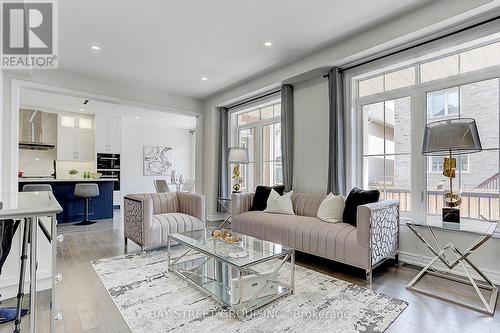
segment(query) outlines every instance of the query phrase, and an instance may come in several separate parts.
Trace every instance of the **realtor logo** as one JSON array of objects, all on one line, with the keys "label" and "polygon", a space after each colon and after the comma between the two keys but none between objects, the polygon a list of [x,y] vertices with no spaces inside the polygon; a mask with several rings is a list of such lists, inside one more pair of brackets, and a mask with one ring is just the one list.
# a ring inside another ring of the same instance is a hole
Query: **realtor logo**
[{"label": "realtor logo", "polygon": [[3,0],[2,5],[2,68],[7,69],[48,68],[57,68],[57,13],[55,0],[50,0],[40,1],[34,0],[25,2],[21,1]]}]

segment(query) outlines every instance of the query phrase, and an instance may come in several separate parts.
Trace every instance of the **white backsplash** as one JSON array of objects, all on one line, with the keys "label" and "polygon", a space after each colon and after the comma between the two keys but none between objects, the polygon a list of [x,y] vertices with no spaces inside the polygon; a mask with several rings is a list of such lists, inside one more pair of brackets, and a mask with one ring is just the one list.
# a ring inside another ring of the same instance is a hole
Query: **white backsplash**
[{"label": "white backsplash", "polygon": [[53,174],[54,170],[55,150],[19,150],[19,171],[24,171],[25,176],[49,176]]},{"label": "white backsplash", "polygon": [[83,173],[87,171],[91,172],[95,172],[96,168],[94,162],[67,161],[56,161],[57,175],[57,179],[68,179],[72,178],[69,174],[70,170],[74,169],[78,171],[78,174],[73,177],[74,178],[83,178]]}]

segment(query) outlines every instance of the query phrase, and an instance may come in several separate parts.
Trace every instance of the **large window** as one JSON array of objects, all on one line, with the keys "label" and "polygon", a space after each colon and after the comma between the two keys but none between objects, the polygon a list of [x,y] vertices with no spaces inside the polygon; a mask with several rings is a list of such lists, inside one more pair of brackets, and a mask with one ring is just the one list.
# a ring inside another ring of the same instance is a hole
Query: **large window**
[{"label": "large window", "polygon": [[231,126],[230,134],[231,136],[231,145],[246,147],[249,153],[249,164],[245,165],[241,167],[243,179],[242,191],[253,191],[258,184],[269,185],[281,184],[283,182],[282,169],[281,146],[281,104],[279,99],[275,99],[240,110],[233,111],[230,118]]},{"label": "large window", "polygon": [[423,131],[426,123],[453,118],[472,118],[476,120],[484,151],[475,154],[455,156],[457,160],[456,177],[454,181],[454,191],[459,191],[462,197],[461,216],[475,219],[500,219],[499,139],[500,115],[500,34],[479,38],[475,46],[471,40],[461,46],[454,45],[449,51],[443,50],[429,52],[427,56],[420,53],[413,61],[407,57],[399,65],[396,61],[379,68],[358,69],[349,74],[355,120],[361,126],[353,128],[354,155],[353,161],[357,161],[352,177],[354,184],[361,184],[365,189],[374,188],[379,189],[383,198],[392,198],[400,200],[402,212],[441,214],[444,193],[449,190],[449,180],[443,176],[443,156],[422,157],[421,152]]},{"label": "large window", "polygon": [[379,189],[383,198],[394,198],[395,194],[402,203],[401,206],[403,210],[411,209],[410,179],[411,175],[410,168],[410,133],[409,129],[410,119],[410,97],[403,97],[397,99],[368,104],[362,106],[363,127],[364,131],[363,150],[363,182],[366,188]]}]

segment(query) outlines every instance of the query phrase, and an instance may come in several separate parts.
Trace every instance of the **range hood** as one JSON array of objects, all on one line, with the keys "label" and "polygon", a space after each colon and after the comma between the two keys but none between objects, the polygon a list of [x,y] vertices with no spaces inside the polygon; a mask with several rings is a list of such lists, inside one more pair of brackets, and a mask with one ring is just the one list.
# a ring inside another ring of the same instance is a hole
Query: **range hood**
[{"label": "range hood", "polygon": [[55,145],[53,144],[49,144],[38,142],[32,142],[24,141],[20,141],[19,144],[19,149],[28,150],[48,150],[55,149]]},{"label": "range hood", "polygon": [[30,150],[50,150],[55,148],[57,121],[57,117],[55,114],[28,109],[20,109],[19,118],[19,149]]}]

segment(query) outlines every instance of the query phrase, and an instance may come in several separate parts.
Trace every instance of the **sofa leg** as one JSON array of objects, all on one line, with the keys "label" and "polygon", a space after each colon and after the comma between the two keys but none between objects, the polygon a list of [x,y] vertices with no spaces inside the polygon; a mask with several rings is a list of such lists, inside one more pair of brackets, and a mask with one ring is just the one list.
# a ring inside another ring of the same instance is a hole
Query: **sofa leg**
[{"label": "sofa leg", "polygon": [[365,271],[366,275],[366,281],[369,287],[373,286],[372,285],[372,272],[371,270],[367,270]]},{"label": "sofa leg", "polygon": [[394,258],[395,262],[395,267],[399,267],[399,254],[395,254]]},{"label": "sofa leg", "polygon": [[124,238],[124,250],[126,254],[128,250],[128,239],[125,235]]}]

